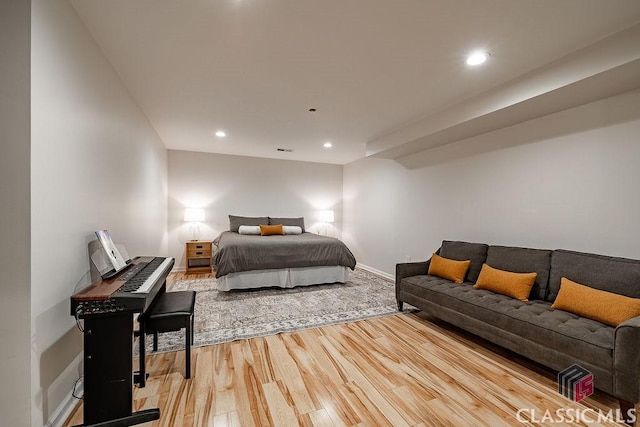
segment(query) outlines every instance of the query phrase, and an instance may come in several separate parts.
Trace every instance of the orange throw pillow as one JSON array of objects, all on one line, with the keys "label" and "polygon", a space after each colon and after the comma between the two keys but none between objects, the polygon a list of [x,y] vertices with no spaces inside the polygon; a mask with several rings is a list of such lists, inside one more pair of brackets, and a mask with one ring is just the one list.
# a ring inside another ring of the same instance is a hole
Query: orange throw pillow
[{"label": "orange throw pillow", "polygon": [[614,327],[632,318],[640,315],[640,299],[625,296],[605,291],[592,288],[572,281],[562,276],[560,289],[552,307],[586,317]]},{"label": "orange throw pillow", "polygon": [[480,274],[474,288],[488,290],[517,299],[524,302],[528,301],[528,297],[537,277],[537,273],[516,273],[497,269],[490,266],[485,263],[482,267]]},{"label": "orange throw pillow", "polygon": [[428,275],[433,275],[450,280],[458,284],[463,283],[465,276],[470,265],[471,260],[459,261],[441,257],[434,253],[431,259],[428,271]]},{"label": "orange throw pillow", "polygon": [[260,225],[260,229],[261,233],[262,236],[275,235],[284,235],[284,231],[283,226],[282,224],[279,224],[275,225]]}]

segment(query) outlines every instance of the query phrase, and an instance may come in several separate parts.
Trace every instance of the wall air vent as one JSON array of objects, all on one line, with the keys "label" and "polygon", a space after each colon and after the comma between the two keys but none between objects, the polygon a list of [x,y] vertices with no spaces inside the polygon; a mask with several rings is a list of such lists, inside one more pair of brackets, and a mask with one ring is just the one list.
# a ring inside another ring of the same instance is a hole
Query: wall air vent
[{"label": "wall air vent", "polygon": [[283,148],[277,148],[277,151],[282,152],[291,152],[295,151],[293,149]]}]

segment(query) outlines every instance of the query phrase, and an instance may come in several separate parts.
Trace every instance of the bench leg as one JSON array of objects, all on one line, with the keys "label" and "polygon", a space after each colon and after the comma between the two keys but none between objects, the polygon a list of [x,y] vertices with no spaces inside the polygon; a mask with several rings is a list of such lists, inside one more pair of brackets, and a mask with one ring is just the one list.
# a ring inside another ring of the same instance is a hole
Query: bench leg
[{"label": "bench leg", "polygon": [[185,378],[190,380],[191,374],[191,351],[192,331],[191,322],[187,320],[186,324],[185,335]]},{"label": "bench leg", "polygon": [[193,345],[194,341],[194,330],[195,332],[194,323],[194,318],[193,314],[190,318],[191,324],[191,345]]},{"label": "bench leg", "polygon": [[397,301],[397,305],[398,311],[402,312],[403,310],[403,301]]},{"label": "bench leg", "polygon": [[153,334],[154,338],[153,343],[153,351],[156,352],[157,352],[158,348],[158,333],[156,330]]},{"label": "bench leg", "polygon": [[144,388],[146,384],[146,354],[145,341],[146,333],[145,329],[144,322],[140,322],[139,325],[139,387]]}]

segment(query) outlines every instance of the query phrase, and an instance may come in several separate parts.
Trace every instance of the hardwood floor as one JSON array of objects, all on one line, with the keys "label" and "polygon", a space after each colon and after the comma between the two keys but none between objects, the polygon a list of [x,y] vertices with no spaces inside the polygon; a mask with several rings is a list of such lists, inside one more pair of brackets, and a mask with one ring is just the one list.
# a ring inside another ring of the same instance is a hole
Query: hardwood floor
[{"label": "hardwood floor", "polygon": [[[144,389],[134,388],[134,410],[160,407],[161,420],[147,425],[160,426],[354,426],[479,426],[524,425],[515,417],[518,409],[529,409],[522,415],[528,420],[534,410],[534,419],[526,425],[549,425],[540,421],[547,409],[553,414],[558,409],[601,409],[605,411],[617,408],[617,400],[599,392],[578,405],[557,394],[555,373],[442,322],[432,321],[413,314],[400,314],[391,316],[193,349],[192,380],[183,379],[184,351],[147,356],[150,377]],[[81,404],[66,424],[73,425],[82,423]],[[566,422],[561,425],[586,425]],[[592,423],[588,425],[616,425]]]}]

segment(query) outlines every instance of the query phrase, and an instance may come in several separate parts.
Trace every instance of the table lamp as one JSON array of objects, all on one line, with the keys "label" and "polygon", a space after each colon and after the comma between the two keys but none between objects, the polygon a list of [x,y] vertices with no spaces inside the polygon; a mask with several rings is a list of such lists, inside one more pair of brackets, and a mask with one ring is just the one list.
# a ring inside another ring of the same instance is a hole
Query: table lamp
[{"label": "table lamp", "polygon": [[200,208],[185,208],[184,222],[192,222],[190,227],[192,234],[192,241],[197,241],[199,237],[200,230],[199,229],[199,223],[204,222],[205,218],[205,213],[204,209]]}]

